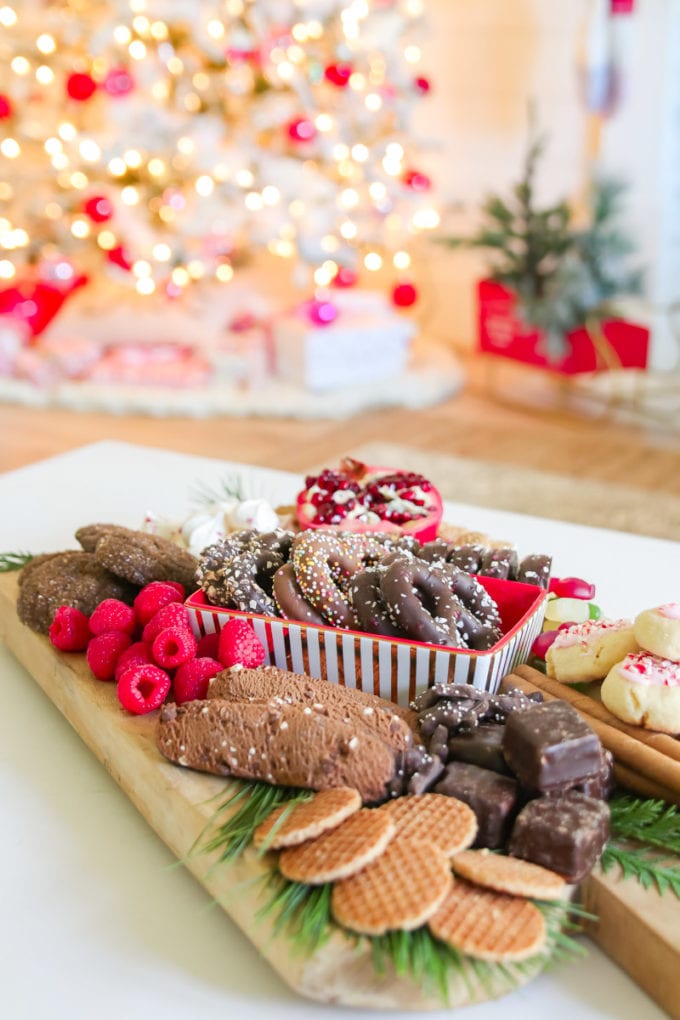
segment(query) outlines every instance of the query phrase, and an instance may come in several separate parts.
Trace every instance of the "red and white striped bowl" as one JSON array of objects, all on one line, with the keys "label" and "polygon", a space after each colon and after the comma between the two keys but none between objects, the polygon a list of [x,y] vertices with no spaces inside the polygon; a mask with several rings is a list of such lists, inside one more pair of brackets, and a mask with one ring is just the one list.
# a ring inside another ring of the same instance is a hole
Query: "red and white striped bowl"
[{"label": "red and white striped bowl", "polygon": [[502,639],[485,652],[452,648],[297,622],[212,606],[199,590],[185,601],[196,637],[218,632],[230,617],[248,619],[267,652],[267,664],[370,692],[403,705],[408,705],[418,692],[435,683],[446,682],[472,684],[480,689],[495,692],[503,676],[528,659],[533,642],[542,628],[548,593],[536,586],[479,576],[479,580],[499,606],[503,630]]}]

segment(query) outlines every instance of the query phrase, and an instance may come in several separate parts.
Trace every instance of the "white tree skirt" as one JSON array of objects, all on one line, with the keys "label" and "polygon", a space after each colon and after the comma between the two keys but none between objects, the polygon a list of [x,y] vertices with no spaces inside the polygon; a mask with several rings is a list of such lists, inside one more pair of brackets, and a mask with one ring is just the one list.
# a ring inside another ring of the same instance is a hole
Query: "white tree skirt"
[{"label": "white tree skirt", "polygon": [[146,414],[152,416],[208,417],[217,415],[273,417],[342,419],[367,410],[391,407],[417,409],[439,403],[459,390],[463,381],[463,374],[455,357],[442,346],[420,340],[415,343],[407,372],[391,378],[317,394],[274,377],[248,389],[222,382],[191,389],[152,386],[108,385],[70,381],[44,387],[9,377],[0,377],[0,401],[18,403],[38,408],[59,407],[82,411],[101,411],[113,414]]}]

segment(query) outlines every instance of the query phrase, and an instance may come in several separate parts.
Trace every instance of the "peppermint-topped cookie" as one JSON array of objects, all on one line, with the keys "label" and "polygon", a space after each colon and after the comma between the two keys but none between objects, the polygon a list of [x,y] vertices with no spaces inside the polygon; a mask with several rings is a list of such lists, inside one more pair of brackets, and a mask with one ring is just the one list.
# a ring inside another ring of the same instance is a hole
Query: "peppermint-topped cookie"
[{"label": "peppermint-topped cookie", "polygon": [[635,637],[642,648],[656,655],[680,663],[680,602],[671,602],[643,611],[635,618],[634,625]]},{"label": "peppermint-topped cookie", "polygon": [[670,734],[680,734],[680,663],[646,653],[628,654],[624,660],[613,666],[603,683],[601,690],[602,703],[616,716],[626,722],[649,729]]},{"label": "peppermint-topped cookie", "polygon": [[546,655],[547,674],[564,683],[576,683],[603,679],[614,665],[630,653],[637,651],[639,647],[634,634],[631,621],[626,619],[603,619],[587,621],[559,630]]}]

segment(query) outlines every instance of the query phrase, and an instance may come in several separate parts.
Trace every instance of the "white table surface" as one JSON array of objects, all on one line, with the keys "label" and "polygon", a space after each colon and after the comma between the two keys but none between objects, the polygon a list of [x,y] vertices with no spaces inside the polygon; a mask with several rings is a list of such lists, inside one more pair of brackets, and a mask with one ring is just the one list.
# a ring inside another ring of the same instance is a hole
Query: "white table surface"
[{"label": "white table surface", "polygon": [[[300,998],[282,982],[188,872],[176,865],[171,854],[25,670],[0,646],[1,705],[0,718],[0,1016],[9,1020],[111,1020],[161,1017],[165,1020],[303,1020],[307,1017],[363,1020],[380,1014],[320,1005]],[[184,516],[192,507],[191,491],[199,481],[214,486],[227,475],[241,469],[247,493],[267,495],[274,503],[289,502],[301,485],[298,476],[112,442],[100,443],[0,476],[0,550],[39,552],[76,546],[72,532],[85,522],[108,521],[138,527],[147,509],[172,516]],[[521,553],[548,551],[554,555],[554,575],[582,575],[598,585],[598,600],[610,615],[630,615],[649,605],[680,599],[680,544],[449,503],[445,519],[515,540]],[[462,1020],[509,1020],[613,1017],[622,1020],[656,1020],[667,1015],[592,943],[586,942],[588,957],[560,967],[503,999],[458,1011]],[[436,1011],[433,1018],[451,1017],[451,1011]],[[388,1014],[402,1019],[413,1013]]]}]

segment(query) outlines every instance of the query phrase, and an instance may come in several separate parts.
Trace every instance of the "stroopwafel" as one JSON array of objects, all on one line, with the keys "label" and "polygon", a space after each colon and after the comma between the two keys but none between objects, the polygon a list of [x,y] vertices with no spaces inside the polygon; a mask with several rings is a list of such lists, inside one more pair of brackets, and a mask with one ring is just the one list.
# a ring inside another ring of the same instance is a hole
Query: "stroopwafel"
[{"label": "stroopwafel", "polygon": [[543,867],[521,859],[493,853],[484,848],[480,850],[467,850],[455,855],[451,862],[451,866],[456,874],[478,885],[511,895],[548,900],[560,897],[566,885],[565,880],[559,875]]},{"label": "stroopwafel", "polygon": [[279,868],[282,874],[291,880],[311,884],[319,884],[339,880],[354,874],[381,854],[394,834],[395,826],[388,814],[374,810],[361,809],[348,818],[338,826],[305,843],[282,850],[279,859]]},{"label": "stroopwafel", "polygon": [[426,793],[421,795],[411,795],[397,798],[384,804],[379,810],[389,813],[395,823],[398,837],[416,841],[423,840],[434,843],[448,858],[471,846],[477,834],[478,826],[475,814],[469,806],[456,798],[434,793]]},{"label": "stroopwafel", "polygon": [[543,916],[534,904],[525,899],[496,892],[473,885],[461,879],[455,879],[451,890],[436,913],[429,919],[428,924],[433,935],[454,948],[473,957],[492,962],[521,961],[537,954],[545,946],[546,930]]},{"label": "stroopwafel", "polygon": [[256,829],[253,836],[253,842],[256,848],[276,849],[296,845],[315,838],[325,831],[335,827],[361,808],[361,798],[358,790],[348,787],[340,787],[317,792],[312,799],[292,805],[283,805],[275,809]]},{"label": "stroopwafel", "polygon": [[368,935],[379,935],[391,930],[410,930],[420,927],[440,906],[451,886],[453,879],[446,855],[433,844],[400,838],[390,843],[385,851],[371,864],[350,878],[339,882],[333,887],[331,909],[336,922],[351,930]]}]

